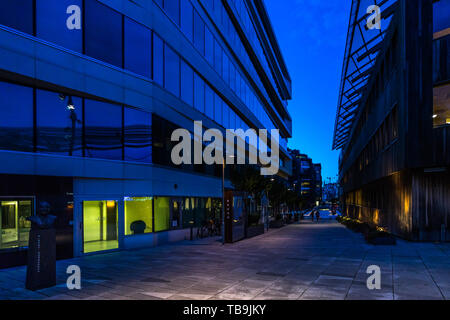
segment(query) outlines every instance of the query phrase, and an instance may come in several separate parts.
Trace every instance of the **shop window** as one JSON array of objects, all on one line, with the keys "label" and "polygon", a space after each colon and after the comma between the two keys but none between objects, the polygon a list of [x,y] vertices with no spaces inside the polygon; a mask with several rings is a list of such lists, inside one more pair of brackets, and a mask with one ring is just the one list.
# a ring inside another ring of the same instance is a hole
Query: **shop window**
[{"label": "shop window", "polygon": [[170,217],[169,198],[165,197],[156,197],[155,200],[155,207],[154,205],[155,215],[154,219],[155,223],[155,232],[166,231],[170,229],[170,226],[169,221]]},{"label": "shop window", "polygon": [[29,234],[31,226],[31,222],[26,219],[33,215],[33,199],[25,199],[21,200],[17,199],[0,199],[0,249],[8,249],[28,246]]},{"label": "shop window", "polygon": [[125,108],[124,113],[124,124],[125,160],[127,161],[151,163],[152,151],[152,122],[151,114],[147,112],[130,108]]},{"label": "shop window", "polygon": [[37,152],[56,154],[71,156],[83,156],[82,139],[82,135],[83,107],[81,98],[69,96],[63,96],[57,93],[43,90],[36,90],[36,103],[37,145]]},{"label": "shop window", "polygon": [[[36,0],[36,35],[38,37],[66,48],[78,52],[82,52],[82,0]],[[67,9],[71,6],[75,6],[81,10],[78,12],[72,12],[68,14]],[[78,14],[79,19],[69,19],[73,14]],[[68,28],[67,25],[68,19],[73,26],[73,28]],[[1,1],[5,3],[9,1]],[[77,27],[76,23],[80,23]]]},{"label": "shop window", "polygon": [[433,121],[434,126],[450,125],[450,84],[436,87],[433,90],[433,100],[434,104]]},{"label": "shop window", "polygon": [[122,153],[123,149],[122,140],[122,106],[86,99],[85,102],[85,126],[86,154],[87,157],[96,158],[118,160],[122,160]]},{"label": "shop window", "polygon": [[118,67],[122,67],[122,15],[108,7],[95,0],[85,0],[85,51],[87,55],[99,60],[109,63]]},{"label": "shop window", "polygon": [[149,197],[141,197],[139,198],[125,198],[124,205],[125,231],[125,236],[132,235],[152,233],[153,229],[153,198]]},{"label": "shop window", "polygon": [[33,26],[34,22],[33,15],[33,0],[2,0],[0,3],[0,24],[7,26],[29,34],[33,34]]},{"label": "shop window", "polygon": [[125,54],[125,64],[124,68],[140,75],[151,78],[151,57],[152,51],[151,30],[144,26],[126,17],[124,26],[125,34],[124,52]]},{"label": "shop window", "polygon": [[33,139],[34,135],[33,114],[33,89],[28,87],[13,84],[4,82],[0,82],[0,149],[7,150],[32,152],[34,148],[34,144]]}]

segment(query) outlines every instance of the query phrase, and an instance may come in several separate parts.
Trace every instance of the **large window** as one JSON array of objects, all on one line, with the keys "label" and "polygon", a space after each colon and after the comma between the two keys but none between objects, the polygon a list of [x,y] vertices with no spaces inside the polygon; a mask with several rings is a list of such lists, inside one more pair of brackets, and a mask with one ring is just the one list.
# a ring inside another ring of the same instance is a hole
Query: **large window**
[{"label": "large window", "polygon": [[[82,11],[82,0],[36,0],[36,33],[37,37],[41,38],[77,52],[82,52],[82,19],[81,15]],[[68,8],[71,8],[70,13],[66,13]],[[9,1],[1,1],[5,3]]]},{"label": "large window", "polygon": [[165,197],[156,197],[155,200],[155,215],[154,219],[155,227],[155,232],[165,231],[170,229],[169,218],[170,220],[170,213],[169,202],[170,202],[169,198]]},{"label": "large window", "polygon": [[212,67],[214,64],[214,38],[212,34],[206,26],[205,29],[205,56],[206,60],[211,64]]},{"label": "large window", "polygon": [[165,0],[164,3],[164,8],[170,18],[178,25],[180,24],[180,0]]},{"label": "large window", "polygon": [[164,87],[170,92],[179,97],[180,93],[180,59],[177,53],[170,48],[169,46],[165,45],[164,48]]},{"label": "large window", "polygon": [[222,100],[220,97],[220,96],[215,93],[214,94],[214,119],[218,124],[222,124]]},{"label": "large window", "polygon": [[450,1],[446,0],[437,0],[433,5],[434,12],[433,17],[433,25],[434,25],[433,29],[435,33],[440,32],[446,29],[450,28]]},{"label": "large window", "polygon": [[153,80],[160,85],[163,86],[164,82],[164,44],[160,37],[153,33]]},{"label": "large window", "polygon": [[0,82],[0,149],[18,151],[25,151],[32,152],[34,147],[33,140],[33,89],[31,88],[3,82]]},{"label": "large window", "polygon": [[96,101],[85,99],[85,127],[86,157],[118,160],[122,160],[122,153],[123,149],[122,142],[122,107],[117,105]]},{"label": "large window", "polygon": [[73,97],[65,97],[53,92],[41,90],[37,90],[36,95],[36,113],[37,135],[37,152],[52,153],[71,156],[83,156],[82,143],[82,136],[83,106],[81,98]]},{"label": "large window", "polygon": [[125,235],[133,235],[151,233],[153,230],[153,198],[149,197],[143,197],[139,198],[125,198],[124,205],[125,231]]},{"label": "large window", "polygon": [[187,63],[182,60],[181,63],[181,99],[185,102],[191,106],[193,106],[194,93],[193,88],[194,77],[194,73],[192,69]]},{"label": "large window", "polygon": [[434,126],[450,125],[450,84],[439,86],[434,88],[434,113],[433,118]]},{"label": "large window", "polygon": [[204,55],[205,49],[205,26],[203,21],[197,12],[194,9],[194,44],[198,51],[199,50],[202,55]]},{"label": "large window", "polygon": [[33,34],[33,26],[34,22],[33,15],[33,0],[0,0],[0,24],[16,29],[29,34]]},{"label": "large window", "polygon": [[85,0],[85,48],[86,54],[92,57],[119,67],[122,67],[122,15],[106,6],[95,0]]},{"label": "large window", "polygon": [[191,42],[193,41],[193,9],[192,5],[189,0],[181,0],[181,29],[182,31]]},{"label": "large window", "polygon": [[214,92],[209,85],[206,85],[205,92],[205,113],[210,119],[214,120]]},{"label": "large window", "polygon": [[124,153],[126,161],[142,162],[149,163],[151,162],[152,151],[151,114],[140,110],[129,108],[124,108],[124,133],[125,151]]},{"label": "large window", "polygon": [[26,219],[33,215],[33,199],[21,199],[13,198],[9,199],[5,198],[0,198],[0,249],[8,249],[20,247],[27,247],[29,240],[29,232],[31,228],[31,222]]},{"label": "large window", "polygon": [[205,112],[205,84],[202,78],[196,73],[194,73],[194,107],[199,111],[203,113]]},{"label": "large window", "polygon": [[126,17],[124,26],[125,34],[125,42],[124,46],[125,56],[125,69],[129,70],[135,73],[146,77],[151,78],[151,57],[152,51],[151,34],[151,30],[140,24]]}]

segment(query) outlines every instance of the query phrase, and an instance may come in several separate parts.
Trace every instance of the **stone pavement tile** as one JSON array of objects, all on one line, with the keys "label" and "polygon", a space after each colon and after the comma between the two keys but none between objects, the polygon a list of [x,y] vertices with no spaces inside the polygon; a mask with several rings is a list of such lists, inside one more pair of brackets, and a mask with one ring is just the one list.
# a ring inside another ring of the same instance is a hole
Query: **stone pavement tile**
[{"label": "stone pavement tile", "polygon": [[314,285],[310,287],[301,295],[299,299],[304,300],[344,300],[346,296],[347,292],[346,288],[317,285]]},{"label": "stone pavement tile", "polygon": [[393,300],[393,295],[392,288],[387,288],[382,285],[380,290],[369,290],[365,284],[358,283],[354,283],[350,288],[346,297],[347,300]]},{"label": "stone pavement tile", "polygon": [[79,299],[73,296],[65,294],[59,294],[61,295],[59,295],[52,296],[44,299],[48,300],[79,300]]},{"label": "stone pavement tile", "polygon": [[293,293],[288,293],[284,291],[272,289],[273,288],[270,288],[265,290],[254,298],[256,300],[296,300],[300,297],[302,293],[301,292]]},{"label": "stone pavement tile", "polygon": [[214,295],[203,294],[199,294],[185,293],[181,292],[177,294],[171,296],[166,300],[208,300],[212,298],[213,296]]}]

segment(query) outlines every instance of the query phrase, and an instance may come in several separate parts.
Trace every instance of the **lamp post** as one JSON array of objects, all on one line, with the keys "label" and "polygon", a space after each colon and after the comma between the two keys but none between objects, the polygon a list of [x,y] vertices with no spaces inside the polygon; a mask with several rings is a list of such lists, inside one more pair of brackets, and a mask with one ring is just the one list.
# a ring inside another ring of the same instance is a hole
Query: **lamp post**
[{"label": "lamp post", "polygon": [[[225,242],[225,173],[226,161],[226,157],[223,157],[222,172],[222,220],[222,243],[224,246]],[[235,156],[231,155],[228,156],[228,158],[235,158]]]}]

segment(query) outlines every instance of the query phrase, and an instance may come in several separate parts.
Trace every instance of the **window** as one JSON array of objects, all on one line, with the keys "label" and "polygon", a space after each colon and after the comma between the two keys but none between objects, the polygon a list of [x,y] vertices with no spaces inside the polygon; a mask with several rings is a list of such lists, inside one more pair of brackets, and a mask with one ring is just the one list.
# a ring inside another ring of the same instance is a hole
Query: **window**
[{"label": "window", "polygon": [[450,79],[450,35],[446,36],[433,41],[433,80],[436,84],[436,82],[442,82],[446,81]]},{"label": "window", "polygon": [[193,40],[193,9],[192,5],[189,0],[181,0],[181,29],[182,31],[188,39],[192,42]]},{"label": "window", "polygon": [[214,94],[214,119],[218,124],[222,124],[222,100],[220,97],[220,96],[215,93]]},{"label": "window", "polygon": [[180,93],[180,60],[178,54],[172,50],[169,46],[165,45],[164,50],[164,87],[169,91],[178,97],[179,97]]},{"label": "window", "polygon": [[222,76],[224,80],[228,85],[229,83],[229,64],[230,62],[228,57],[224,52],[223,57],[223,71]]},{"label": "window", "polygon": [[214,93],[210,86],[208,85],[206,85],[205,92],[205,113],[209,118],[213,120],[214,118]]},{"label": "window", "polygon": [[222,125],[227,129],[231,129],[230,126],[230,110],[229,106],[225,103],[223,103],[222,108],[223,115],[222,120]]},{"label": "window", "polygon": [[203,21],[201,18],[198,13],[194,10],[194,44],[198,51],[199,50],[202,55],[204,55],[205,49],[205,30],[204,32],[205,26]]},{"label": "window", "polygon": [[122,67],[122,15],[95,0],[85,0],[85,50],[87,55],[102,61],[109,63],[118,67]]},{"label": "window", "polygon": [[165,231],[170,229],[169,218],[170,220],[169,199],[170,198],[164,197],[156,197],[155,200],[155,232]]},{"label": "window", "polygon": [[214,64],[214,39],[212,34],[206,26],[205,29],[205,57],[206,59],[210,64],[212,67]]},{"label": "window", "polygon": [[124,208],[125,230],[125,236],[141,234],[152,233],[153,229],[153,198],[149,197],[129,198],[128,197],[124,199]]},{"label": "window", "polygon": [[436,1],[433,5],[433,29],[435,33],[438,32],[442,31],[448,28],[450,28],[450,2],[447,0],[438,0],[440,1]]},{"label": "window", "polygon": [[86,157],[106,159],[122,160],[122,107],[117,105],[96,101],[85,99],[85,130],[86,152]]},{"label": "window", "polygon": [[26,219],[33,215],[34,210],[33,205],[33,199],[19,199],[15,198],[7,199],[2,198],[0,202],[0,249],[8,249],[20,247],[27,247],[29,242],[29,232],[31,228],[31,222]]},{"label": "window", "polygon": [[33,89],[28,87],[8,83],[4,82],[0,82],[0,149],[18,151],[33,151],[34,146],[33,139],[34,136],[33,131]]},{"label": "window", "polygon": [[41,90],[36,90],[36,113],[37,135],[37,152],[57,154],[71,156],[83,156],[82,139],[82,134],[83,108],[82,99],[77,97],[65,97],[63,101],[58,94],[53,92]]},{"label": "window", "polygon": [[125,55],[125,69],[129,70],[135,73],[151,79],[151,57],[152,51],[151,34],[151,30],[140,24],[126,17],[125,18],[125,25],[124,23],[125,37],[124,49]]},{"label": "window", "polygon": [[199,111],[203,113],[205,112],[205,84],[202,78],[196,73],[194,73],[194,107]]},{"label": "window", "polygon": [[192,68],[185,62],[182,59],[181,64],[181,99],[192,107],[194,104],[194,88],[193,90],[194,74]]},{"label": "window", "polygon": [[448,84],[446,85],[438,86],[433,89],[434,100],[434,105],[433,120],[434,126],[450,125],[450,85]]},{"label": "window", "polygon": [[81,19],[80,24],[80,28],[69,29],[67,26],[67,21],[74,13],[66,13],[68,6],[75,5],[82,9],[82,0],[37,0],[36,5],[36,33],[37,37],[64,47],[77,52],[82,52],[82,38]]},{"label": "window", "polygon": [[214,41],[214,46],[215,44],[214,51],[214,67],[216,71],[219,75],[222,75],[222,62],[223,58],[222,57],[223,51],[220,45],[217,41]]},{"label": "window", "polygon": [[164,45],[162,40],[154,33],[153,34],[153,80],[160,85],[163,86],[164,82]]},{"label": "window", "polygon": [[180,25],[180,0],[165,0],[164,3],[164,8],[170,18],[178,25]]},{"label": "window", "polygon": [[151,114],[140,110],[129,108],[124,108],[124,124],[125,160],[127,161],[151,163],[152,152],[151,119],[152,121]]},{"label": "window", "polygon": [[10,27],[29,34],[33,34],[33,26],[34,22],[33,15],[33,0],[2,0],[0,3],[0,24]]}]

